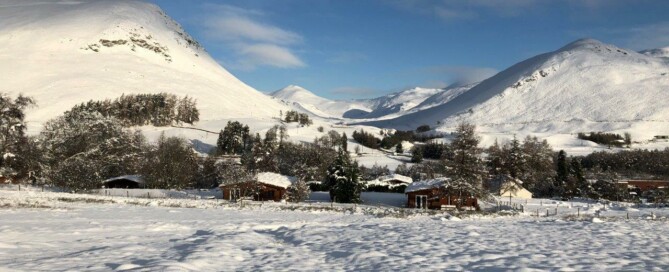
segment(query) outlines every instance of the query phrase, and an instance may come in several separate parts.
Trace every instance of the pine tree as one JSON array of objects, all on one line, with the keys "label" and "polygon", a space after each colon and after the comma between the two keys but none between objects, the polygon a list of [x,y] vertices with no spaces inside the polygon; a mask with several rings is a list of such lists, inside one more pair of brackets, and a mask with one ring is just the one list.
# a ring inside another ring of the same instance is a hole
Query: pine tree
[{"label": "pine tree", "polygon": [[494,144],[488,148],[487,153],[487,165],[491,176],[497,176],[502,174],[503,169],[503,156],[502,149],[499,145],[497,140],[495,140]]},{"label": "pine tree", "polygon": [[328,167],[325,183],[326,188],[329,189],[331,200],[342,203],[361,203],[360,194],[364,186],[359,181],[359,168],[357,162],[352,162],[348,153],[340,150],[334,162]]},{"label": "pine tree", "polygon": [[238,155],[243,153],[248,147],[250,139],[249,134],[249,126],[243,125],[237,121],[229,121],[226,126],[219,134],[217,142],[217,148],[219,153],[224,154],[234,154]]},{"label": "pine tree", "polygon": [[345,131],[342,135],[341,140],[341,147],[344,152],[348,152],[348,139],[346,134]]},{"label": "pine tree", "polygon": [[403,154],[404,152],[401,141],[400,143],[397,144],[395,151],[398,154]]},{"label": "pine tree", "polygon": [[455,137],[451,143],[451,148],[453,152],[453,159],[445,162],[453,184],[459,184],[458,187],[463,187],[468,186],[468,190],[471,195],[479,197],[485,196],[482,185],[483,180],[486,176],[484,165],[480,159],[482,151],[478,146],[480,140],[475,131],[475,125],[467,123],[462,123],[457,126],[455,133]]},{"label": "pine tree", "polygon": [[419,147],[416,146],[412,148],[412,153],[411,162],[414,163],[421,163],[423,160],[423,149]]},{"label": "pine tree", "polygon": [[521,148],[520,143],[514,134],[513,140],[506,144],[504,148],[504,154],[503,165],[505,172],[514,178],[518,178],[522,175],[525,170],[525,157]]},{"label": "pine tree", "polygon": [[564,189],[568,181],[569,171],[569,166],[567,160],[567,155],[564,150],[560,150],[558,154],[557,161],[557,175],[555,179],[555,188],[553,191],[553,196],[560,195],[560,196],[564,193]]}]

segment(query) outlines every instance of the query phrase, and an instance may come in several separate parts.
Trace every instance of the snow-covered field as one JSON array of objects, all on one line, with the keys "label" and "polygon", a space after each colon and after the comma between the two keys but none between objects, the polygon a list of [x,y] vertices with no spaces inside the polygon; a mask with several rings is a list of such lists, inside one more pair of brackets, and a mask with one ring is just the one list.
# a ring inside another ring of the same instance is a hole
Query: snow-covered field
[{"label": "snow-covered field", "polygon": [[405,217],[383,216],[362,212],[360,208],[342,211],[280,209],[282,204],[251,205],[243,208],[220,201],[176,199],[169,200],[124,198],[58,193],[3,191],[0,196],[0,270],[19,271],[60,270],[204,271],[261,270],[344,270],[348,271],[375,270],[538,270],[605,271],[621,270],[666,271],[669,267],[669,238],[664,231],[667,226],[667,209],[642,209],[638,213],[654,212],[657,216],[654,221],[639,215],[629,220],[612,212],[595,219],[588,215],[579,218],[558,216],[534,217],[530,213],[514,216],[461,215],[462,219],[444,214],[416,214]]}]

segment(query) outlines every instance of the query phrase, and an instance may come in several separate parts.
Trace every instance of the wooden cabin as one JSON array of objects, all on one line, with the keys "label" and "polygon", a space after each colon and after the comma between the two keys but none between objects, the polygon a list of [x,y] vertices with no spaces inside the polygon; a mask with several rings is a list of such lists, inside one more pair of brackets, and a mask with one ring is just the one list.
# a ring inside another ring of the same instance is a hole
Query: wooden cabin
[{"label": "wooden cabin", "polygon": [[279,201],[284,200],[287,196],[287,189],[296,182],[296,178],[269,172],[264,172],[258,174],[251,180],[241,182],[224,184],[220,185],[219,187],[223,194],[223,199],[234,201],[244,197],[249,197],[256,201]]},{"label": "wooden cabin", "polygon": [[439,178],[435,179],[415,182],[411,184],[405,189],[405,193],[407,196],[407,207],[411,208],[426,209],[469,208],[478,209],[477,198],[464,190],[458,189],[451,185],[448,178]]}]

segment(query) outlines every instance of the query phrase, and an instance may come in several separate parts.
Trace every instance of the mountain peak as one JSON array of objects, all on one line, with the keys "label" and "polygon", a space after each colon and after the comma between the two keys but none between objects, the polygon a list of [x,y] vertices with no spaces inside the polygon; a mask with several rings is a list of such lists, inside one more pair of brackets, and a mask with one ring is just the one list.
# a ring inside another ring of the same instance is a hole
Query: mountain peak
[{"label": "mountain peak", "polygon": [[558,51],[570,51],[582,49],[595,49],[608,46],[600,41],[590,38],[582,38],[568,44],[559,49]]}]

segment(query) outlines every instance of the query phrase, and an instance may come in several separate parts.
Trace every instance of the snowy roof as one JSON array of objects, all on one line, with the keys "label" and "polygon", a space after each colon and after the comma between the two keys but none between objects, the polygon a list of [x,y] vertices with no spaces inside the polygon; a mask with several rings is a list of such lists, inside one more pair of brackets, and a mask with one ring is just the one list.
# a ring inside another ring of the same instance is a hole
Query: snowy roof
[{"label": "snowy roof", "polygon": [[413,179],[410,177],[405,176],[397,174],[390,174],[392,175],[388,175],[380,177],[377,179],[378,181],[387,182],[395,180],[404,183],[408,184],[413,183]]},{"label": "snowy roof", "polygon": [[265,184],[279,187],[284,188],[288,188],[298,180],[294,177],[281,175],[276,173],[268,172],[261,172],[256,175],[255,178],[256,181]]},{"label": "snowy roof", "polygon": [[414,182],[409,184],[405,190],[405,193],[413,192],[418,191],[442,187],[446,182],[450,180],[449,178],[445,178],[441,177],[443,178],[439,178]]},{"label": "snowy roof", "polygon": [[125,176],[121,176],[108,179],[103,181],[102,183],[104,184],[112,181],[121,180],[129,180],[135,182],[139,184],[145,184],[145,182],[143,178],[139,175],[123,175]]},{"label": "snowy roof", "polygon": [[499,175],[488,181],[488,188],[490,192],[497,193],[502,193],[510,190],[513,191],[523,189],[522,185],[523,181],[519,179],[511,177],[510,175]]}]

